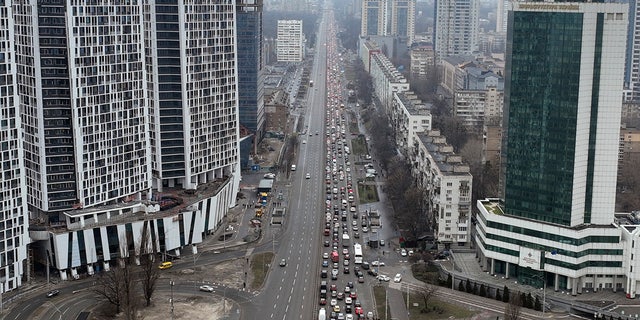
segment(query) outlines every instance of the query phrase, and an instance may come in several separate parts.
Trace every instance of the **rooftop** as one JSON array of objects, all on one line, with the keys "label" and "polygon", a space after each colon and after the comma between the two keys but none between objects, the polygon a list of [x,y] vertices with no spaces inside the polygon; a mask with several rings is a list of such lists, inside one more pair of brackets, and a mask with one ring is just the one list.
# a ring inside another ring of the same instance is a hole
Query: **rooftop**
[{"label": "rooftop", "polygon": [[417,133],[418,137],[429,153],[431,157],[443,175],[470,175],[470,169],[468,164],[464,163],[462,157],[454,152],[453,147],[446,143],[446,138],[440,135],[439,130],[433,130],[426,133]]}]

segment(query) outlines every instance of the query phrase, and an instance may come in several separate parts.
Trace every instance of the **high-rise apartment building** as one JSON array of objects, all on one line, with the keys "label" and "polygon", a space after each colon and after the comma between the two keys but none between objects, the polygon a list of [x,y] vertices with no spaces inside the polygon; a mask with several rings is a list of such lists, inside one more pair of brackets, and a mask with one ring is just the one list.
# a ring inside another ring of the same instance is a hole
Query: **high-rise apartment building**
[{"label": "high-rise apartment building", "polygon": [[566,2],[515,2],[509,18],[506,72],[501,177],[504,194],[503,200],[491,199],[477,202],[479,211],[476,240],[481,263],[488,271],[518,278],[517,283],[553,286],[557,290],[570,290],[574,295],[586,288],[620,288],[625,284],[621,276],[625,274],[621,229],[614,225],[614,209],[624,66],[628,5],[616,3]]},{"label": "high-rise apartment building", "polygon": [[361,35],[363,37],[375,35],[387,35],[387,24],[388,0],[362,0]]},{"label": "high-rise apartment building", "polygon": [[435,36],[435,49],[438,61],[452,55],[468,55],[477,50],[478,45],[479,23],[479,0],[439,0],[435,2],[436,21]]},{"label": "high-rise apartment building", "polygon": [[[30,224],[38,226],[29,230],[34,263],[52,270],[63,280],[101,271],[140,255],[159,253],[179,255],[184,248],[193,248],[220,225],[229,208],[234,206],[239,184],[238,137],[239,133],[235,11],[237,2],[231,0],[188,4],[174,0],[155,2],[106,0],[90,2],[79,0],[20,0],[13,3],[15,22],[15,62],[17,93],[24,131],[24,163]],[[11,210],[11,220],[4,223],[11,228],[27,223],[19,219],[18,199],[12,205],[0,208]],[[2,280],[14,282],[20,271],[13,266]],[[8,170],[4,178],[13,188],[16,182]],[[12,248],[11,264],[23,259]],[[11,247],[16,248],[27,242],[11,238]],[[15,146],[11,142],[5,149],[9,151]],[[142,240],[148,240],[148,247],[142,247]],[[10,94],[1,97],[12,100]]]},{"label": "high-rise apartment building", "polygon": [[299,62],[303,61],[305,52],[305,39],[303,31],[303,20],[278,20],[277,31],[277,47],[276,51],[277,55],[277,60],[280,62]]},{"label": "high-rise apartment building", "polygon": [[0,7],[3,13],[0,17],[0,45],[1,49],[0,56],[0,112],[0,178],[0,230],[2,234],[0,245],[0,294],[15,289],[21,285],[27,252],[29,222],[27,213],[26,186],[24,175],[22,127],[16,81],[15,44],[12,30],[14,21],[11,2],[5,2]]},{"label": "high-rise apartment building", "polygon": [[413,43],[415,35],[415,12],[416,0],[389,0],[391,5],[390,18],[390,34],[404,38],[407,40],[407,44],[410,45]]},{"label": "high-rise apartment building", "polygon": [[508,16],[508,12],[511,8],[511,4],[512,0],[498,0],[498,4],[496,18],[496,32],[501,33],[507,33]]},{"label": "high-rise apartment building", "polygon": [[145,101],[146,93],[141,6],[139,2],[96,2],[52,0],[46,3],[37,3],[33,0],[22,0],[15,3],[15,24],[17,81],[23,120],[27,193],[31,219],[54,224],[64,221],[63,211],[115,203],[127,198],[140,199],[143,192],[151,190],[148,113]]},{"label": "high-rise apartment building", "polygon": [[235,173],[238,157],[238,92],[235,32],[235,1],[229,0],[188,5],[177,0],[171,0],[149,6],[146,24],[147,75],[150,89],[151,125],[151,142],[153,154],[153,171],[154,185],[161,193],[164,187],[180,187],[184,189],[194,189],[200,185]]},{"label": "high-rise apartment building", "polygon": [[263,10],[263,0],[238,0],[236,5],[238,60],[238,92],[239,118],[240,124],[246,128],[253,134],[253,138],[241,146],[241,159],[248,159],[251,153],[251,146],[255,147],[261,140],[264,134],[265,128],[264,92],[264,79],[263,70],[264,66],[263,47],[263,24],[262,20]]}]

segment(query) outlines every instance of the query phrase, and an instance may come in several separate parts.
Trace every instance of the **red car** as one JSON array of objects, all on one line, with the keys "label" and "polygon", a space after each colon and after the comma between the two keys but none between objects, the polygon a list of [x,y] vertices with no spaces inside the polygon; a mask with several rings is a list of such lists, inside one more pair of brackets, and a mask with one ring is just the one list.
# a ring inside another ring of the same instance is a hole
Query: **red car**
[{"label": "red car", "polygon": [[363,307],[356,307],[355,310],[355,314],[359,315],[363,315],[364,313],[363,309],[361,308]]},{"label": "red car", "polygon": [[350,296],[353,300],[357,299],[357,294],[356,292],[352,292],[351,291]]},{"label": "red car", "polygon": [[319,302],[320,305],[326,305],[327,303],[326,299],[325,298],[321,298]]}]

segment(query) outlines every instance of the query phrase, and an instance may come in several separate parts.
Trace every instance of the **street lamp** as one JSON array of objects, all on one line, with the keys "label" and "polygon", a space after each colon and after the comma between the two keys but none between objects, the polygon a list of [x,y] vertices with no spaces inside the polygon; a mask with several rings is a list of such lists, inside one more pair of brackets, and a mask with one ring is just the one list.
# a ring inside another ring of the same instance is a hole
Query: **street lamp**
[{"label": "street lamp", "polygon": [[173,295],[173,288],[174,284],[175,284],[173,280],[170,281],[171,292],[170,305],[171,319],[173,320],[174,318],[174,312]]}]

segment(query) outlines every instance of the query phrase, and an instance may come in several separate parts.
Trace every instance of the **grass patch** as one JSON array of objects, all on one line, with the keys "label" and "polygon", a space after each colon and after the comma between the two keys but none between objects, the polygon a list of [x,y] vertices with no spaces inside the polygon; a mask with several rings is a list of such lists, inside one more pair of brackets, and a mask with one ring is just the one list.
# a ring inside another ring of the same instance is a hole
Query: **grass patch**
[{"label": "grass patch", "polygon": [[355,156],[361,156],[367,154],[368,154],[368,152],[365,139],[363,135],[361,135],[351,140],[351,144],[352,148],[351,153]]},{"label": "grass patch", "polygon": [[360,183],[356,184],[358,185],[357,191],[358,193],[358,197],[360,204],[364,204],[379,201],[379,195],[378,197],[377,189],[375,185],[367,185]]},{"label": "grass patch", "polygon": [[[436,298],[430,299],[426,308],[424,308],[423,301],[419,295],[410,293],[409,298],[410,307],[409,305],[410,320],[450,319],[468,319],[477,313],[467,309],[461,305],[457,304],[452,304]],[[407,296],[404,293],[403,297],[406,303]],[[419,305],[414,306],[414,302]]]},{"label": "grass patch", "polygon": [[267,274],[270,267],[273,265],[272,262],[275,253],[268,252],[261,253],[252,255],[250,264],[251,268],[252,276],[252,280],[249,286],[253,289],[257,289],[263,286]]},{"label": "grass patch", "polygon": [[359,132],[359,128],[357,122],[357,120],[352,117],[350,122],[349,123],[349,129],[350,133],[354,134],[358,134]]},{"label": "grass patch", "polygon": [[[373,289],[376,308],[377,319],[390,319],[391,315],[390,314],[390,309],[387,304],[387,306],[385,306],[386,291],[386,287],[382,286],[374,286]],[[385,317],[385,309],[387,313]]]},{"label": "grass patch", "polygon": [[415,263],[411,265],[412,274],[416,279],[426,283],[434,284],[438,284],[439,275],[440,277],[438,268],[434,265],[426,265],[423,263]]}]

